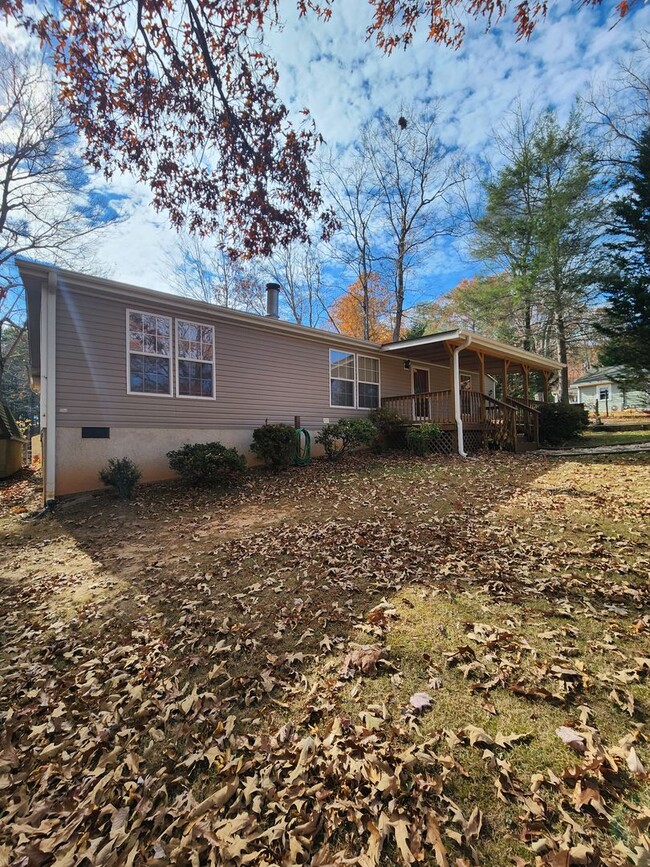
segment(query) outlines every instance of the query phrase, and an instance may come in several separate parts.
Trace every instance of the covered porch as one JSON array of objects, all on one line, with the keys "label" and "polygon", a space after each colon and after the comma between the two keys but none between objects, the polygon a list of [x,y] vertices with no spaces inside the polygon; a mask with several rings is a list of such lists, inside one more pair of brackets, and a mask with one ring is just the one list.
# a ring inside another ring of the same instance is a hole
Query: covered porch
[{"label": "covered porch", "polygon": [[562,365],[552,360],[461,329],[384,345],[381,351],[403,360],[404,367],[410,374],[411,389],[409,393],[392,394],[383,389],[382,406],[398,411],[410,424],[437,423],[444,433],[442,439],[460,454],[489,446],[516,451],[521,451],[539,446],[539,404],[549,400],[549,386],[551,379]]}]

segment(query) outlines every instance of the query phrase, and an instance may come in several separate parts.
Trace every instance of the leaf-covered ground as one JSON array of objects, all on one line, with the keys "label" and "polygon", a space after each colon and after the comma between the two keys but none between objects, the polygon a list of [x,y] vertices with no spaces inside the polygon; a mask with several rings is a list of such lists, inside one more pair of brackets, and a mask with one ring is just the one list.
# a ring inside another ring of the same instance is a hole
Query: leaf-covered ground
[{"label": "leaf-covered ground", "polygon": [[338,467],[318,463],[274,477],[257,472],[237,493],[189,492],[174,484],[147,487],[128,505],[101,495],[62,504],[54,516],[32,522],[25,515],[37,502],[29,479],[0,487],[0,865],[381,865],[647,865],[650,861],[650,747],[647,724],[650,711],[650,454],[566,458],[502,455],[461,459],[358,458]]}]

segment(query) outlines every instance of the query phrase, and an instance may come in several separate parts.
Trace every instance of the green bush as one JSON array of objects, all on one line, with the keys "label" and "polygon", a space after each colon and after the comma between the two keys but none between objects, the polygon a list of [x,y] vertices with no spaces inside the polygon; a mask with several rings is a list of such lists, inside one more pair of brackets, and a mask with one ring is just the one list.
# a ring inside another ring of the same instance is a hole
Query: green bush
[{"label": "green bush", "polygon": [[371,444],[377,435],[377,429],[374,424],[365,418],[356,419],[344,418],[335,423],[325,425],[316,437],[316,443],[323,445],[327,458],[331,460],[336,460],[342,458],[346,452],[353,448]]},{"label": "green bush", "polygon": [[393,449],[405,449],[407,444],[406,439],[407,419],[395,410],[387,408],[378,408],[369,413],[368,420],[375,425],[377,432],[373,445],[377,452],[382,452]]},{"label": "green bush", "polygon": [[118,496],[123,499],[130,499],[133,495],[136,486],[142,474],[134,462],[127,458],[117,459],[113,458],[108,461],[108,465],[99,472],[99,479],[105,485],[113,488]]},{"label": "green bush", "polygon": [[420,425],[409,427],[406,434],[406,438],[408,450],[412,453],[419,456],[425,456],[431,453],[435,448],[436,441],[440,435],[440,428],[437,424],[431,423],[422,423]]},{"label": "green bush", "polygon": [[579,437],[588,425],[588,412],[582,406],[563,403],[539,404],[540,416],[540,440],[551,445],[557,445],[568,440]]},{"label": "green bush", "polygon": [[288,467],[294,462],[296,454],[296,432],[293,426],[281,423],[271,424],[267,423],[254,430],[251,450],[270,467],[275,471],[279,471]]},{"label": "green bush", "polygon": [[201,484],[212,485],[227,485],[235,483],[242,474],[246,467],[246,458],[234,448],[227,448],[219,442],[208,442],[210,443],[186,444],[179,449],[168,452],[167,456],[169,460],[170,467],[177,472],[186,483],[197,485]]}]

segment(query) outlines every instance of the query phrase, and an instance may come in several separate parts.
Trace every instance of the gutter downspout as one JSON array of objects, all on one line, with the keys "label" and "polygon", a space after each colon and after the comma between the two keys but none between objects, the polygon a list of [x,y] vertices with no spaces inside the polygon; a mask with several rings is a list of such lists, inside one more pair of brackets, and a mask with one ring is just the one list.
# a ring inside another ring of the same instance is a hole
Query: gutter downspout
[{"label": "gutter downspout", "polygon": [[472,341],[472,335],[467,335],[464,343],[454,348],[452,359],[452,363],[454,390],[454,413],[457,430],[457,442],[458,454],[462,457],[467,457],[464,447],[463,427],[461,406],[460,389],[459,355],[461,351],[469,347]]},{"label": "gutter downspout", "polygon": [[56,497],[56,315],[57,273],[51,269],[42,288],[40,334],[41,346],[41,382],[40,397],[41,429],[45,436],[43,456],[44,469],[44,504]]}]

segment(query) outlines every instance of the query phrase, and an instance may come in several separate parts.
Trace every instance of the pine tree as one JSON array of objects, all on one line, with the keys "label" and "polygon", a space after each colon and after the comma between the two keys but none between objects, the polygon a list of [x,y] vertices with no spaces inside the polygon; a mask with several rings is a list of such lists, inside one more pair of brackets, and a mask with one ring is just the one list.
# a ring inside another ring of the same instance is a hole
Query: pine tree
[{"label": "pine tree", "polygon": [[603,286],[608,302],[603,321],[596,327],[607,338],[600,358],[604,364],[624,366],[628,372],[626,379],[630,382],[647,382],[650,376],[650,126],[643,133],[630,167],[624,179],[628,192],[613,204],[614,217],[613,232],[617,238],[608,244],[612,269]]}]

